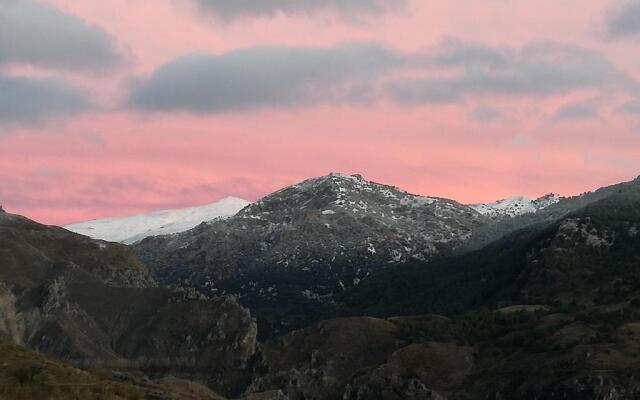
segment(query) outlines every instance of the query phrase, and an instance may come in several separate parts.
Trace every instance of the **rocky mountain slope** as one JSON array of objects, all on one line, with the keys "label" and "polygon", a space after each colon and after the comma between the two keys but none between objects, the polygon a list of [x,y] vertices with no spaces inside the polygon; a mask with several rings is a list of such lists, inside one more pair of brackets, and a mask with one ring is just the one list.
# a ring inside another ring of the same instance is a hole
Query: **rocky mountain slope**
[{"label": "rocky mountain slope", "polygon": [[310,179],[272,194],[246,207],[233,217],[212,221],[180,234],[145,239],[134,246],[138,255],[160,281],[167,284],[195,286],[206,293],[223,293],[238,296],[241,302],[256,312],[260,323],[267,323],[262,332],[288,330],[305,321],[296,321],[297,316],[316,318],[332,306],[332,296],[358,283],[372,271],[383,266],[415,260],[426,260],[449,252],[469,237],[475,228],[490,221],[472,209],[451,200],[418,196],[394,187],[367,181],[360,176],[331,175]]},{"label": "rocky mountain slope", "polygon": [[[640,253],[635,245],[640,238],[640,178],[634,181],[605,188],[587,196],[598,196],[599,200],[578,198],[584,205],[553,220],[542,220],[509,234],[481,249],[428,263],[414,263],[403,268],[387,269],[371,276],[350,294],[370,305],[369,299],[380,305],[367,310],[388,315],[402,313],[451,313],[511,300],[546,303],[557,302],[570,297],[577,303],[582,296],[592,302],[596,300],[595,293],[604,291],[608,281],[619,284],[624,277],[616,266],[632,274]],[[542,273],[548,274],[546,280],[537,280]],[[635,276],[630,275],[625,278],[632,284]],[[571,293],[563,295],[562,286]],[[465,290],[452,291],[454,287]]]},{"label": "rocky mountain slope", "polygon": [[247,378],[247,368],[256,350],[256,324],[247,310],[228,298],[209,299],[188,290],[171,290],[158,286],[127,246],[95,240],[69,232],[61,228],[45,226],[15,215],[0,212],[0,340],[29,347],[82,365],[167,374],[186,377],[208,383],[225,394],[233,394]]},{"label": "rocky mountain slope", "polygon": [[131,244],[150,236],[164,235],[182,232],[193,228],[203,222],[226,217],[233,215],[250,203],[245,200],[233,197],[227,197],[217,202],[203,206],[181,209],[157,211],[152,213],[118,218],[107,218],[78,223],[65,226],[68,230],[94,238],[109,241]]}]

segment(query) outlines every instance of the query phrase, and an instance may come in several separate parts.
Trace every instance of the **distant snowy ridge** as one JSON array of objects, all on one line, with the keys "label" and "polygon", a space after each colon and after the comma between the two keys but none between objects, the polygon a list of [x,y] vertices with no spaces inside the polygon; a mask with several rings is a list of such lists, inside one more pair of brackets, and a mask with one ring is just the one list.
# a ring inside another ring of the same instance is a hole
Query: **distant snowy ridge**
[{"label": "distant snowy ridge", "polygon": [[134,243],[148,237],[183,232],[193,228],[203,222],[234,215],[251,203],[243,199],[232,197],[228,197],[212,204],[190,208],[158,211],[146,214],[117,218],[107,218],[78,223],[65,226],[68,230],[97,239],[128,244]]},{"label": "distant snowy ridge", "polygon": [[486,203],[470,205],[471,208],[484,215],[494,218],[509,217],[513,217],[524,214],[534,213],[560,201],[563,198],[556,194],[552,193],[537,199],[533,199],[523,196],[515,196],[492,203]]}]

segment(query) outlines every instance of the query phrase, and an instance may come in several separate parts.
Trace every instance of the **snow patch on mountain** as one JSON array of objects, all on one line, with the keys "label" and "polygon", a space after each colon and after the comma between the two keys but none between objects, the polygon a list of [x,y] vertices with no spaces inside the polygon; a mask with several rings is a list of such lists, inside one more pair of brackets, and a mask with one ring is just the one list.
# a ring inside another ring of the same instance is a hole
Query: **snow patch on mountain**
[{"label": "snow patch on mountain", "polygon": [[509,217],[513,217],[524,214],[535,213],[551,205],[559,202],[563,198],[556,194],[552,193],[537,199],[532,199],[525,196],[514,196],[491,203],[486,203],[470,205],[471,208],[484,215],[494,218]]},{"label": "snow patch on mountain", "polygon": [[186,231],[204,222],[220,218],[225,218],[234,215],[251,203],[243,199],[232,197],[228,197],[214,203],[207,205],[182,209],[164,210],[151,213],[119,218],[107,218],[78,223],[65,226],[68,230],[97,239],[128,244],[137,242],[147,237],[154,236],[172,234]]}]

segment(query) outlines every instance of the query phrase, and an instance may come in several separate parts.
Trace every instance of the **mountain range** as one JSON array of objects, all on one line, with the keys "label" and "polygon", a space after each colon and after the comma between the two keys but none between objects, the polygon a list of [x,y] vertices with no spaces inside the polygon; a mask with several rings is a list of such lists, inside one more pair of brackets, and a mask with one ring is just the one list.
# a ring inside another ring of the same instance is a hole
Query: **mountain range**
[{"label": "mountain range", "polygon": [[[94,238],[127,244],[132,244],[148,237],[174,234],[190,230],[201,223],[232,216],[251,203],[246,200],[234,197],[227,197],[216,202],[202,206],[158,211],[145,214],[121,217],[110,217],[70,224],[63,226],[68,230]],[[525,196],[514,196],[491,203],[482,203],[468,205],[473,209],[482,214],[495,219],[505,218],[530,213],[534,213],[563,199],[560,195],[552,193],[536,199],[532,199]],[[338,173],[333,173],[328,176],[348,178],[348,176]]]},{"label": "mountain range", "polygon": [[[464,205],[448,199],[419,196],[354,175],[331,174],[284,188],[227,216],[200,221],[191,229],[137,240],[130,246],[91,238],[0,211],[0,340],[65,360],[43,364],[43,356],[7,346],[0,349],[12,363],[0,364],[0,382],[20,380],[20,365],[38,365],[40,369],[30,377],[33,391],[61,380],[59,370],[93,367],[108,371],[102,385],[149,398],[206,398],[391,400],[410,399],[582,399],[605,400],[637,399],[640,391],[640,178],[567,199],[553,194],[539,199],[513,198],[486,205]],[[99,379],[89,371],[86,380]]]}]

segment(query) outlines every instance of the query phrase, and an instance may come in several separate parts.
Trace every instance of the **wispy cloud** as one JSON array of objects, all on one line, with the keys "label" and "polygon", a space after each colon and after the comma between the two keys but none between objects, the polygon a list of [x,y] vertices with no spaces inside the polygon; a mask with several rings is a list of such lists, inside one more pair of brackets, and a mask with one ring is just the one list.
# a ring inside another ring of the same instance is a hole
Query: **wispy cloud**
[{"label": "wispy cloud", "polygon": [[581,102],[577,103],[572,103],[565,105],[558,109],[554,115],[554,119],[557,121],[568,121],[586,119],[595,119],[599,117],[599,111],[596,105],[590,102]]},{"label": "wispy cloud", "polygon": [[577,46],[551,42],[532,43],[519,48],[507,48],[491,47],[481,44],[460,41],[455,39],[447,39],[424,58],[432,65],[430,73],[423,77],[396,80],[388,85],[391,95],[397,102],[406,104],[441,103],[453,103],[463,101],[471,97],[496,96],[546,97],[578,90],[625,90],[632,87],[637,87],[637,83],[611,63],[600,53]]},{"label": "wispy cloud", "polygon": [[497,121],[503,117],[502,111],[494,107],[484,104],[480,104],[472,110],[469,114],[470,119],[474,121],[485,122]]},{"label": "wispy cloud", "polygon": [[635,99],[627,102],[623,104],[617,108],[617,111],[628,114],[636,114],[640,115],[640,99]]},{"label": "wispy cloud", "polygon": [[606,30],[609,35],[613,37],[622,37],[627,36],[640,35],[640,2],[636,1],[627,1],[610,12],[606,20]]}]

